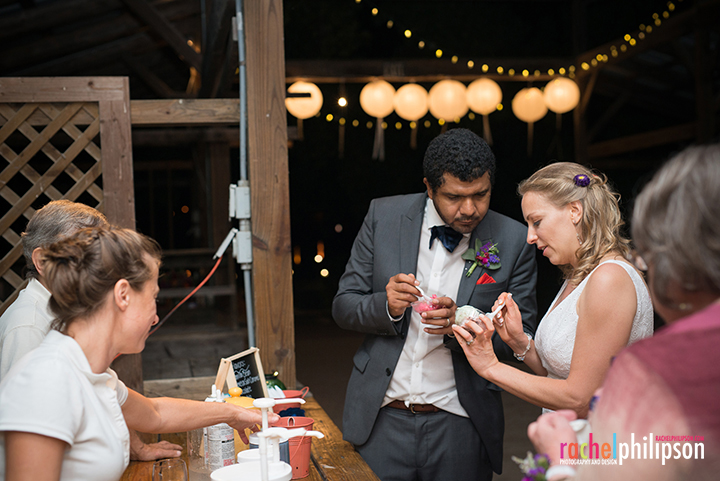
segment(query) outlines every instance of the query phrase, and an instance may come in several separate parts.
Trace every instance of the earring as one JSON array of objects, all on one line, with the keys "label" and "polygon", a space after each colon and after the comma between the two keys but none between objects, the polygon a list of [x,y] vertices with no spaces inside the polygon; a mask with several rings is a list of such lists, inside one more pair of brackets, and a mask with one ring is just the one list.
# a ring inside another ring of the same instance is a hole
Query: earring
[{"label": "earring", "polygon": [[579,243],[582,244],[582,241],[578,233],[576,233],[576,237]]}]

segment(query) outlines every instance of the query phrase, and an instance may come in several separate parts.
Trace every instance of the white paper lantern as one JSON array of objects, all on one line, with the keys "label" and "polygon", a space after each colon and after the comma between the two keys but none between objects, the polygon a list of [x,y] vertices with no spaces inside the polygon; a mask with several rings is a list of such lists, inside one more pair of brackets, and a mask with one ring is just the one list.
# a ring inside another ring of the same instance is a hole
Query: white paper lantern
[{"label": "white paper lantern", "polygon": [[464,116],[468,111],[468,106],[466,96],[466,86],[457,80],[442,80],[435,84],[430,90],[428,96],[428,104],[430,113],[436,118],[451,121]]},{"label": "white paper lantern", "polygon": [[521,120],[530,123],[535,122],[541,119],[546,115],[548,110],[543,98],[542,92],[535,87],[521,89],[515,96],[512,101],[512,109],[514,114]]},{"label": "white paper lantern", "polygon": [[294,116],[299,119],[306,119],[316,115],[320,110],[323,104],[323,97],[320,89],[314,83],[299,81],[289,86],[287,90],[291,93],[310,93],[311,97],[289,97],[285,99],[286,109]]},{"label": "white paper lantern", "polygon": [[484,115],[488,115],[497,109],[497,105],[501,103],[502,99],[502,91],[499,85],[491,79],[487,78],[481,78],[472,82],[467,88],[467,93],[466,97],[469,108],[475,112]]},{"label": "white paper lantern", "polygon": [[393,101],[395,112],[402,118],[409,121],[416,121],[425,116],[428,111],[428,92],[421,86],[414,83],[409,83],[399,88],[396,92]]},{"label": "white paper lantern", "polygon": [[550,81],[545,87],[543,95],[545,104],[550,110],[559,114],[565,113],[570,111],[578,105],[580,97],[580,90],[576,83],[571,79],[563,77],[559,77]]},{"label": "white paper lantern", "polygon": [[361,91],[359,99],[362,108],[370,116],[378,118],[383,118],[389,115],[393,112],[393,100],[395,93],[394,87],[386,81],[382,80],[376,80],[365,85]]}]

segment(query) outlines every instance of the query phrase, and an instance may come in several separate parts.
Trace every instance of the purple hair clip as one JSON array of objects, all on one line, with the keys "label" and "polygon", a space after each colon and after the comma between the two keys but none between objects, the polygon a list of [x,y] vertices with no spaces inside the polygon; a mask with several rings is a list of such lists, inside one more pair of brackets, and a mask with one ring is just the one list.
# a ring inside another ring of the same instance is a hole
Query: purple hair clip
[{"label": "purple hair clip", "polygon": [[586,187],[590,184],[591,180],[590,179],[587,175],[583,174],[578,174],[573,178],[575,185],[576,185],[580,187]]}]

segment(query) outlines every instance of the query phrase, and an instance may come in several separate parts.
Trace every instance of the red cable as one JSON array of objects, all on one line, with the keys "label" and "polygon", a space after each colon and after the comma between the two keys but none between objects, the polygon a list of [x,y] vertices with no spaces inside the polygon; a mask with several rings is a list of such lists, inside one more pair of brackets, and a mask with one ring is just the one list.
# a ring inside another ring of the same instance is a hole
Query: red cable
[{"label": "red cable", "polygon": [[[148,335],[148,337],[158,330],[165,321],[183,304],[201,288],[210,278],[214,273],[220,264],[222,260],[222,256],[220,256],[214,266],[209,273],[202,282],[181,301],[160,321],[153,328]],[[119,354],[113,359],[115,360],[123,354]]]},{"label": "red cable", "polygon": [[149,335],[152,335],[177,309],[199,290],[209,279],[214,273],[222,260],[222,256],[220,256],[212,269],[203,281],[181,301],[150,331]]}]

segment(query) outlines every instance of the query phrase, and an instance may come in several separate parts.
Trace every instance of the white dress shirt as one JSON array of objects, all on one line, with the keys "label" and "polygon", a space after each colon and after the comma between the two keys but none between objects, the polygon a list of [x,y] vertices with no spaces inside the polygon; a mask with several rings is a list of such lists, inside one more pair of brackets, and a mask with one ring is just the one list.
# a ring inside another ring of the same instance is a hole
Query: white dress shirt
[{"label": "white dress shirt", "polygon": [[[430,404],[459,416],[468,417],[458,398],[450,350],[444,347],[443,336],[424,332],[424,328],[429,326],[422,323],[420,314],[412,310],[410,323],[404,346],[383,401],[383,407],[394,400],[401,400],[407,404]],[[445,224],[438,214],[431,199],[427,199],[421,231],[416,277],[420,282],[420,286],[429,297],[435,294],[439,297],[446,296],[456,300],[465,261],[460,257],[469,247],[470,234],[464,234],[459,244],[452,253],[448,252],[439,239],[435,239],[430,249],[431,227]]]}]

